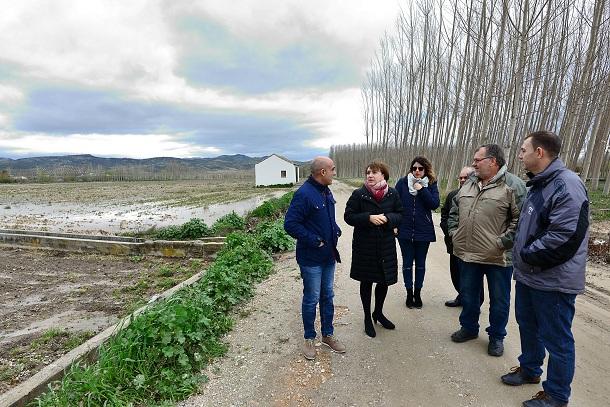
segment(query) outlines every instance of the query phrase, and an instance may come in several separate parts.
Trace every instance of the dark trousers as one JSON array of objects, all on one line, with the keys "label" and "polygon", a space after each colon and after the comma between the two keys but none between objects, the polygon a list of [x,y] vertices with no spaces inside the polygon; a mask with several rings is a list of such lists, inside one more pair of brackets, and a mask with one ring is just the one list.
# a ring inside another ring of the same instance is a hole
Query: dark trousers
[{"label": "dark trousers", "polygon": [[[424,242],[401,239],[399,239],[399,243],[401,250],[403,262],[402,268],[405,287],[407,289],[422,289],[425,275],[425,264],[430,242]],[[413,263],[415,263],[415,282],[413,279]]]},{"label": "dark trousers", "polygon": [[506,326],[509,318],[512,266],[505,267],[501,266],[467,262],[461,261],[461,278],[462,311],[459,318],[461,326],[467,331],[474,334],[478,333],[479,327],[480,304],[479,300],[484,276],[487,280],[490,300],[489,321],[490,325],[486,330],[491,338],[503,340],[506,335]]},{"label": "dark trousers", "polygon": [[[460,293],[460,276],[461,260],[456,256],[450,253],[450,270],[451,280],[453,285],[455,289],[458,294],[457,299],[461,302],[462,297]],[[483,304],[484,300],[484,287],[482,283],[480,293],[480,304]]]},{"label": "dark trousers", "polygon": [[453,285],[455,289],[458,294],[458,297],[460,297],[460,276],[459,263],[460,259],[456,256],[452,254],[450,254],[450,270],[451,280]]},{"label": "dark trousers", "polygon": [[571,328],[575,310],[575,294],[570,294],[553,291],[541,291],[518,282],[515,286],[515,313],[519,328],[521,343],[520,368],[529,376],[541,376],[545,354],[545,348],[549,355],[546,380],[542,384],[544,391],[555,399],[567,404],[571,391],[571,384],[575,369],[575,346]]}]

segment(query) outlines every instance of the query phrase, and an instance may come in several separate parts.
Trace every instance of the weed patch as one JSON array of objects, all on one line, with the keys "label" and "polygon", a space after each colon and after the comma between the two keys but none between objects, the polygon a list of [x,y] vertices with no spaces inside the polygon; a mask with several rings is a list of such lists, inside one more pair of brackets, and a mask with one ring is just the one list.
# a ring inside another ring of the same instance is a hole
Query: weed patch
[{"label": "weed patch", "polygon": [[271,253],[276,253],[282,251],[293,250],[295,247],[295,240],[285,232],[282,218],[274,221],[265,221],[258,224],[256,228],[257,235],[260,236],[260,246]]},{"label": "weed patch", "polygon": [[[181,290],[170,298],[155,305],[133,319],[128,327],[120,331],[101,347],[98,361],[90,365],[75,364],[61,382],[52,384],[49,391],[35,402],[40,406],[107,405],[151,405],[182,399],[194,392],[201,381],[206,379],[199,373],[211,359],[223,355],[226,351],[226,346],[220,338],[231,329],[233,322],[227,313],[236,305],[251,297],[256,283],[267,277],[272,268],[272,259],[266,250],[260,246],[260,235],[243,232],[236,232],[228,236],[225,247],[219,252],[216,260],[197,283]],[[170,278],[171,270],[165,266],[156,271]],[[198,264],[191,264],[192,269]]]},{"label": "weed patch", "polygon": [[294,194],[294,190],[285,194],[278,198],[272,198],[264,202],[248,214],[247,218],[278,218],[283,215],[286,211],[291,201]]},{"label": "weed patch", "polygon": [[234,231],[244,230],[246,225],[245,219],[238,215],[234,211],[218,219],[213,225],[212,230],[213,235],[218,236],[225,236]]}]

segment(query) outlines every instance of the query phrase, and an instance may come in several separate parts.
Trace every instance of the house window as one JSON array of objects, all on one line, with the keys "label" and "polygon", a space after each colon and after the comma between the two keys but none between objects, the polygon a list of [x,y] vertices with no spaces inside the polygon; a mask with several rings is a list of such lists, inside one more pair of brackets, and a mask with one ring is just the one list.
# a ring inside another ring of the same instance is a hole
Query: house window
[{"label": "house window", "polygon": [[286,178],[287,174],[286,170],[281,170],[281,178]]}]

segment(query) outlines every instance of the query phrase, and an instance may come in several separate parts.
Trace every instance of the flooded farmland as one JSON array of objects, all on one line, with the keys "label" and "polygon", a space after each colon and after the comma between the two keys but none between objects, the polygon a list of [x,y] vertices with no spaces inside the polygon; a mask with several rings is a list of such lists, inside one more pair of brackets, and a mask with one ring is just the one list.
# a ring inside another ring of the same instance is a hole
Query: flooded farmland
[{"label": "flooded farmland", "polygon": [[226,180],[205,180],[183,181],[73,183],[51,184],[0,184],[0,229],[13,229],[92,234],[112,234],[142,231],[154,227],[162,227],[174,224],[181,224],[192,218],[201,218],[209,225],[222,216],[233,211],[242,216],[266,199],[283,194],[290,189],[255,188],[251,182]]}]

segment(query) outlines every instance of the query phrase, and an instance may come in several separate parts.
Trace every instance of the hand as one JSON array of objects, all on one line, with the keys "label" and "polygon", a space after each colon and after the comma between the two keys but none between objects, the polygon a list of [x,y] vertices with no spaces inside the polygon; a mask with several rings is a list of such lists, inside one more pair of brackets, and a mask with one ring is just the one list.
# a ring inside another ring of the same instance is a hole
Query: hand
[{"label": "hand", "polygon": [[414,188],[419,191],[420,190],[423,188],[422,184],[418,181],[417,180],[414,184]]},{"label": "hand", "polygon": [[387,218],[384,214],[381,214],[377,215],[370,215],[369,218],[370,222],[377,226],[387,223]]},{"label": "hand", "polygon": [[394,228],[393,231],[394,235],[397,236],[398,236],[399,233],[398,228]]}]

